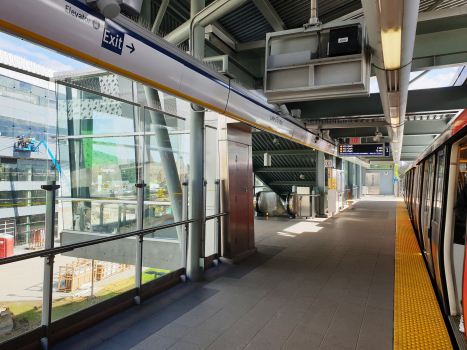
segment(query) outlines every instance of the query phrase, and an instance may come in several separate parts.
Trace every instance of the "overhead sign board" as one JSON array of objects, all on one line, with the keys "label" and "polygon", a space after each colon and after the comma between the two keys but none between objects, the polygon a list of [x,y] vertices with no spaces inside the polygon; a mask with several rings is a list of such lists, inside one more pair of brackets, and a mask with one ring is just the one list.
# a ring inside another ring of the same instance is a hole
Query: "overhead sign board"
[{"label": "overhead sign board", "polygon": [[369,143],[367,144],[353,144],[355,145],[349,144],[339,145],[339,155],[346,156],[355,156],[359,155],[376,156],[385,156],[385,149],[384,144],[380,143]]}]

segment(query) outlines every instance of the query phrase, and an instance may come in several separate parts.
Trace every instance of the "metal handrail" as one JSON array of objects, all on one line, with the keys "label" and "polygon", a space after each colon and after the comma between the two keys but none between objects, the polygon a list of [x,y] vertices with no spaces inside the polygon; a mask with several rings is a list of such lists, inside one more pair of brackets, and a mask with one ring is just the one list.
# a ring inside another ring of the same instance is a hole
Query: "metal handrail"
[{"label": "metal handrail", "polygon": [[205,217],[205,221],[212,220],[210,219],[215,219],[215,218],[224,216],[228,214],[227,212],[224,213],[216,214],[209,216]]},{"label": "metal handrail", "polygon": [[89,241],[71,244],[55,248],[46,249],[39,251],[24,254],[0,259],[0,265],[4,265],[10,263],[16,262],[33,258],[38,257],[45,257],[59,254],[71,251],[75,249],[113,241],[135,236],[143,236],[160,230],[187,224],[194,222],[194,220],[186,220],[180,222],[157,226],[152,228],[130,232],[113,236],[111,237],[107,237]]}]

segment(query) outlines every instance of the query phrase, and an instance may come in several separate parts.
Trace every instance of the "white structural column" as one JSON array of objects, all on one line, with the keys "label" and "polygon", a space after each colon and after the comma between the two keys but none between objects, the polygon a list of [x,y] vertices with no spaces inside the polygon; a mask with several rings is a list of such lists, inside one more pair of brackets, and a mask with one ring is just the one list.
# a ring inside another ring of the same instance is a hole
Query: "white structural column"
[{"label": "white structural column", "polygon": [[161,24],[166,11],[170,0],[162,0],[162,2],[159,10],[155,20],[151,29],[152,32],[158,32],[159,28]]},{"label": "white structural column", "polygon": [[[201,277],[200,259],[203,255],[201,250],[202,246],[203,225],[204,217],[204,191],[203,187],[204,175],[204,138],[205,118],[204,109],[197,105],[191,104],[190,127],[190,176],[189,199],[189,218],[195,220],[190,225],[188,240],[187,273],[187,277],[193,281],[199,281]],[[192,35],[193,41],[190,46],[197,57],[204,57],[204,27],[196,26]],[[191,0],[191,19],[205,7],[205,0]]]},{"label": "white structural column", "polygon": [[361,180],[361,175],[362,173],[361,168],[363,168],[359,165],[356,165],[356,185],[358,186],[357,193],[357,198],[360,198],[361,196],[362,191],[361,190],[362,185]]},{"label": "white structural column", "polygon": [[316,185],[318,188],[320,196],[319,199],[319,206],[318,215],[325,215],[325,178],[326,174],[325,167],[325,154],[321,151],[317,151],[316,170]]}]

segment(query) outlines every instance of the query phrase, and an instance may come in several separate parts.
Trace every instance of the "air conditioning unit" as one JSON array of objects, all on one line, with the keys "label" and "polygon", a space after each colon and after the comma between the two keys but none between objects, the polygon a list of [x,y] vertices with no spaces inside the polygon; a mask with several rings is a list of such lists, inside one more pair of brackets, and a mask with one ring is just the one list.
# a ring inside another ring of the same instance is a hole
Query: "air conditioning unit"
[{"label": "air conditioning unit", "polygon": [[278,32],[268,33],[266,37],[266,55],[265,82],[264,91],[269,103],[281,103],[336,98],[369,96],[371,67],[367,33],[364,19],[359,19],[313,26],[309,26]]}]

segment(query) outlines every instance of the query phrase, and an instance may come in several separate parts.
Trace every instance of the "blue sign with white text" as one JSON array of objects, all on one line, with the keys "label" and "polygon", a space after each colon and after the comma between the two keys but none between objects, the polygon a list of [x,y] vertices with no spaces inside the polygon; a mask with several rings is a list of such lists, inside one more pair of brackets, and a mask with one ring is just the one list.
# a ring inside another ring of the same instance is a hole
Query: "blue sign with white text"
[{"label": "blue sign with white text", "polygon": [[389,143],[385,143],[384,148],[384,155],[385,157],[389,157],[390,153],[390,147]]},{"label": "blue sign with white text", "polygon": [[122,52],[125,33],[120,30],[112,21],[106,20],[105,23],[105,27],[102,40],[102,47],[107,49],[120,55]]}]

